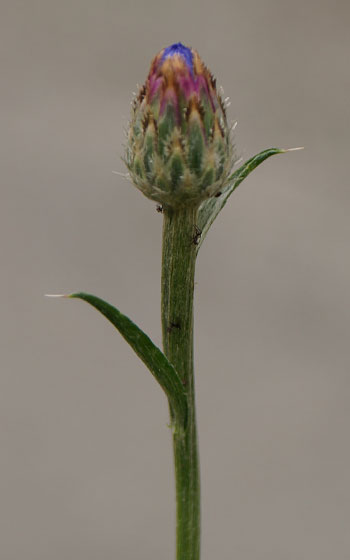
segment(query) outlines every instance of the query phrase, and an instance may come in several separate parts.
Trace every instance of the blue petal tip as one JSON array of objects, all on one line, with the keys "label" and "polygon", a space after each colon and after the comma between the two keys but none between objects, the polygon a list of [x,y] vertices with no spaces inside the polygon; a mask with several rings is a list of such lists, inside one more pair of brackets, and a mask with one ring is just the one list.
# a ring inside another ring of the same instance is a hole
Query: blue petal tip
[{"label": "blue petal tip", "polygon": [[192,70],[193,68],[193,55],[191,49],[185,46],[180,42],[173,44],[165,49],[162,57],[162,61],[169,57],[176,55],[180,55],[185,61],[188,67]]}]

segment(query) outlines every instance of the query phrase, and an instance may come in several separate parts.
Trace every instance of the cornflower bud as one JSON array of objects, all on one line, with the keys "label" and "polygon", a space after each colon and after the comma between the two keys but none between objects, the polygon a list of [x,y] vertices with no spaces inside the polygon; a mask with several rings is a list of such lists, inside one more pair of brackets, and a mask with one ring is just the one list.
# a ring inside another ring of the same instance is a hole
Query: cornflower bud
[{"label": "cornflower bud", "polygon": [[195,50],[177,43],[160,51],[152,61],[148,76],[133,103],[126,150],[125,161],[134,184],[148,197],[166,207],[179,207],[189,205],[199,205],[203,200],[216,194],[225,186],[232,167],[233,155],[233,146],[224,104],[216,89],[216,81],[204,64]]}]

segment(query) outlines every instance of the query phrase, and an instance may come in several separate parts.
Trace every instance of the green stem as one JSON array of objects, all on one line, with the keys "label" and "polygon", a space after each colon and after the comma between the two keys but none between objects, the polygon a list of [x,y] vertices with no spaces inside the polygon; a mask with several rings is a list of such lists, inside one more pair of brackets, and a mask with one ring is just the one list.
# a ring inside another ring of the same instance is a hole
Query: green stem
[{"label": "green stem", "polygon": [[192,207],[173,210],[164,209],[162,269],[162,324],[164,353],[177,370],[186,390],[188,402],[188,416],[185,431],[178,421],[172,410],[170,409],[173,433],[177,509],[176,513],[177,525],[176,531],[177,545],[176,560],[199,560],[200,554],[200,489],[196,423],[193,366],[193,298],[196,249],[195,243],[197,208]]}]

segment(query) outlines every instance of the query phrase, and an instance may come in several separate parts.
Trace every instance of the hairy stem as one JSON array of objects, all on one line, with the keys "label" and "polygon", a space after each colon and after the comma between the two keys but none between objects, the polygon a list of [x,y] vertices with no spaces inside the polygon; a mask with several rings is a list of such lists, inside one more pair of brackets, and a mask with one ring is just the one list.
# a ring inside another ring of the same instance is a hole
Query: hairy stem
[{"label": "hairy stem", "polygon": [[162,269],[162,324],[164,352],[177,371],[185,387],[188,403],[188,415],[185,431],[179,423],[174,412],[170,409],[173,434],[177,509],[176,514],[177,524],[176,531],[177,547],[176,560],[199,560],[200,554],[200,489],[196,423],[193,360],[193,297],[197,234],[196,225],[197,207],[175,209],[164,209]]}]

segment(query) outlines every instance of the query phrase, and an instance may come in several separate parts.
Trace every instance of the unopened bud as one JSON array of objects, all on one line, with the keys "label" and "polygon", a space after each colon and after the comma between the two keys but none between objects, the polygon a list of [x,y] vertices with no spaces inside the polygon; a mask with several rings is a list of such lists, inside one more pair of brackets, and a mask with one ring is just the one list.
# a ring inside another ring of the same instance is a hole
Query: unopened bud
[{"label": "unopened bud", "polygon": [[224,104],[217,92],[215,79],[203,63],[196,51],[178,43],[160,51],[152,61],[150,71],[145,84],[141,88],[133,104],[125,160],[133,182],[147,197],[167,207],[179,207],[192,204],[197,205],[207,198],[216,195],[225,185],[232,167],[233,147]]}]

